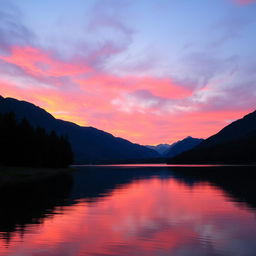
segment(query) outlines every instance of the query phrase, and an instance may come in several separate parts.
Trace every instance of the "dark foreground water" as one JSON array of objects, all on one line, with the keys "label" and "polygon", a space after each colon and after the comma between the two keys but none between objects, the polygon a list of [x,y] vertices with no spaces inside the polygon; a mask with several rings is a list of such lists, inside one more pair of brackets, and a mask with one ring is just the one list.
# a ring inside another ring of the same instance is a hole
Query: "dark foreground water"
[{"label": "dark foreground water", "polygon": [[138,256],[164,255],[185,256],[209,256],[213,255],[234,256],[256,256],[256,180],[255,167],[169,167],[120,167],[79,167],[77,172],[40,183],[20,188],[10,188],[0,191],[1,210],[0,215],[0,255],[9,256],[80,256],[84,255],[101,256]]}]

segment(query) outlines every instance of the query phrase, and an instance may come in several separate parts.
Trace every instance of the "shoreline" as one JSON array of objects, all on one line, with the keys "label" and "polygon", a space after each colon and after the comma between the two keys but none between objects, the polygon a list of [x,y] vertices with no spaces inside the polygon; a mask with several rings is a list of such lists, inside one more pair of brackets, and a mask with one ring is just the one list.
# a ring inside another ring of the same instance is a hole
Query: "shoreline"
[{"label": "shoreline", "polygon": [[75,169],[70,167],[64,168],[48,168],[22,167],[18,167],[0,166],[0,189],[5,187],[12,186],[17,186],[26,184],[30,183],[39,182],[45,180],[49,178],[54,177],[61,175],[68,174],[74,171]]}]

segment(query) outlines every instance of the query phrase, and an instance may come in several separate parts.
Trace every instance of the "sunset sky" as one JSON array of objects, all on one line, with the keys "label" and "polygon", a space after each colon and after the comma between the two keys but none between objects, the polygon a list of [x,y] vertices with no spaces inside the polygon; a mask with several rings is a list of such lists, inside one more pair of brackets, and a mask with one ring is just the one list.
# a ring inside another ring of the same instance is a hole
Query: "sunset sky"
[{"label": "sunset sky", "polygon": [[45,109],[56,117],[86,126],[92,126],[140,144],[149,144],[170,143],[188,136],[205,138],[213,134],[232,121],[256,109],[256,1],[252,0],[38,0],[0,0],[0,94],[5,97],[12,97],[31,102]]}]

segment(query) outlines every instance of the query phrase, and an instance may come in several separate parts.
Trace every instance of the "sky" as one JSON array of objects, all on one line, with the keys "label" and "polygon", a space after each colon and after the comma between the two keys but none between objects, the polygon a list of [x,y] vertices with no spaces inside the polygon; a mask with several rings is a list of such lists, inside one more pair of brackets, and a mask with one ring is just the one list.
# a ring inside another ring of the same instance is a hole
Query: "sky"
[{"label": "sky", "polygon": [[189,136],[205,138],[217,132],[231,122],[256,109],[256,0],[85,0],[0,0],[0,94],[4,97],[11,97],[28,101],[45,109],[55,117],[73,122],[85,126],[92,126],[139,144],[154,145],[161,143],[171,143]]}]

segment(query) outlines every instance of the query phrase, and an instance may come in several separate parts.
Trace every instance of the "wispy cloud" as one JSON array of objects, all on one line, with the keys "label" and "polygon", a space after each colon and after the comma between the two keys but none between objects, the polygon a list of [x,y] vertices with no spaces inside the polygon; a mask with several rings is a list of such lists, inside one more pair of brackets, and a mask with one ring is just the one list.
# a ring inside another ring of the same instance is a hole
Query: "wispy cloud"
[{"label": "wispy cloud", "polygon": [[10,47],[14,45],[24,45],[31,44],[35,41],[35,36],[33,32],[25,25],[24,25],[21,13],[20,12],[16,7],[5,1],[1,1],[0,16],[0,53],[4,54],[10,50]]}]

